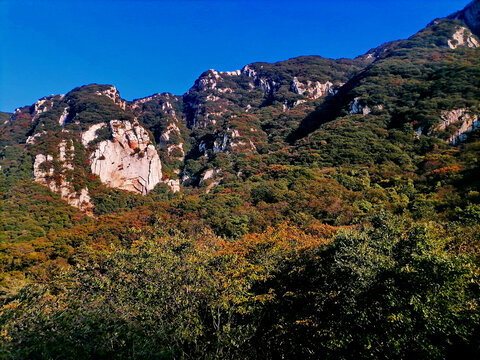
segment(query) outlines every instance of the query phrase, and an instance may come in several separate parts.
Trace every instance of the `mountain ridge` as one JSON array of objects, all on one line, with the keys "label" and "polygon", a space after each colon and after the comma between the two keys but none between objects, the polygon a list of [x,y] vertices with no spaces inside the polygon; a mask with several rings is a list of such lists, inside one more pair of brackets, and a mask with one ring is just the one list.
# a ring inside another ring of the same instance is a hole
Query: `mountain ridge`
[{"label": "mountain ridge", "polygon": [[[123,100],[114,85],[91,84],[75,88],[65,95],[53,95],[42,98],[32,105],[16,109],[8,121],[4,120],[0,135],[5,144],[23,143],[35,157],[34,177],[37,181],[63,193],[62,197],[81,208],[90,209],[94,206],[87,201],[79,203],[77,195],[89,200],[88,187],[84,187],[80,196],[80,184],[86,184],[97,175],[103,184],[116,188],[127,189],[144,195],[160,183],[165,183],[174,191],[180,191],[182,186],[199,186],[206,183],[220,184],[223,178],[221,174],[225,169],[211,168],[214,154],[263,154],[283,148],[295,151],[304,139],[308,141],[323,125],[347,114],[363,115],[389,113],[398,126],[409,121],[400,115],[377,100],[379,93],[369,95],[368,80],[372,78],[372,72],[382,68],[382,64],[414,52],[428,52],[434,49],[445,54],[447,50],[475,48],[480,46],[480,41],[469,29],[476,31],[479,1],[473,1],[462,10],[445,18],[435,20],[410,38],[386,43],[353,59],[327,59],[320,56],[302,56],[274,63],[251,63],[236,71],[221,72],[211,69],[202,73],[191,88],[182,96],[163,92],[130,101]],[[61,151],[67,142],[71,144],[73,153],[90,152],[84,165],[66,163]],[[413,128],[418,133],[431,133],[435,123],[425,122]],[[122,131],[122,135],[116,135],[118,126],[146,133],[144,138]],[[120,154],[106,176],[105,158],[114,156],[110,151]],[[132,183],[145,184],[148,178],[156,179],[147,187],[126,185]],[[146,169],[141,175],[136,174],[135,166]],[[114,180],[115,169],[125,174]],[[137,159],[133,162],[122,163],[122,158]],[[150,155],[145,156],[143,147],[150,149]],[[475,121],[467,130],[471,131],[476,125]],[[83,143],[83,149],[77,149],[78,143]],[[463,135],[459,132],[454,142]],[[153,169],[150,160],[156,163]],[[75,178],[75,187],[70,183]]]},{"label": "mountain ridge", "polygon": [[115,85],[92,84],[78,87],[63,95],[52,95],[0,117],[0,354],[9,359],[51,358],[86,359],[359,359],[478,359],[480,354],[480,45],[474,25],[477,1],[449,17],[435,20],[408,38],[381,45],[354,59],[327,59],[317,56],[303,56],[275,63],[255,62],[233,72],[204,71],[183,96],[161,93],[130,101],[123,100]]}]

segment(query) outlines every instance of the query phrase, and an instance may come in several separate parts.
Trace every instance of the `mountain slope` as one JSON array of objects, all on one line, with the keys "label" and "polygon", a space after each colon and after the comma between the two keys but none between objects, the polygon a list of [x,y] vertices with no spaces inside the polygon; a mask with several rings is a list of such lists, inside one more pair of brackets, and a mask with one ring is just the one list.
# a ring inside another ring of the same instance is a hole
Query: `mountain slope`
[{"label": "mountain slope", "polygon": [[[316,56],[304,56],[272,64],[254,63],[232,72],[205,71],[185,95],[157,94],[130,102],[123,100],[115,87],[108,85],[90,85],[77,88],[66,94],[43,98],[31,106],[20,108],[0,128],[2,147],[14,146],[31,159],[31,175],[35,181],[60,194],[65,201],[91,215],[109,211],[103,205],[108,197],[129,197],[173,191],[211,191],[215,188],[250,187],[249,182],[270,165],[320,167],[348,165],[372,167],[380,165],[391,166],[396,174],[414,171],[420,158],[433,148],[460,143],[477,125],[479,103],[478,40],[475,34],[478,0],[448,18],[438,19],[408,39],[387,43],[354,59],[326,59]],[[12,162],[4,155],[3,170],[8,172]],[[131,204],[143,204],[152,200],[139,198]],[[115,189],[126,190],[133,194],[116,195]],[[28,159],[24,162],[23,173],[28,174]]]},{"label": "mountain slope", "polygon": [[352,60],[304,56],[275,63],[251,63],[234,72],[205,71],[182,97],[165,92],[126,102],[114,86],[92,84],[77,88],[64,95],[53,95],[8,114],[0,114],[0,282],[0,353],[7,358],[68,358],[349,359],[478,359],[480,354],[480,130],[480,52],[477,23],[480,0],[473,2],[460,12],[432,22],[410,38],[384,44]]}]

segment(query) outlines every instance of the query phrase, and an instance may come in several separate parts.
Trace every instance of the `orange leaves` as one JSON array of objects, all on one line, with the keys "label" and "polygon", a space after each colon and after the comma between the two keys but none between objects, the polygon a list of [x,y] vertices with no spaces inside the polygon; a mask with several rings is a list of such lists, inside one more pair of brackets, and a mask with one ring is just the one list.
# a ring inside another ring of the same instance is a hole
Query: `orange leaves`
[{"label": "orange leaves", "polygon": [[403,83],[403,79],[401,78],[396,78],[391,81],[392,85],[399,85]]},{"label": "orange leaves", "polygon": [[320,224],[316,224],[312,229],[312,231],[309,235],[297,227],[288,223],[283,223],[275,228],[269,226],[266,231],[260,234],[247,234],[240,240],[234,243],[230,242],[224,242],[220,252],[227,254],[234,254],[245,257],[254,257],[250,260],[254,260],[255,256],[262,252],[269,257],[281,253],[285,255],[296,253],[308,249],[312,249],[330,242],[337,228],[331,226]]},{"label": "orange leaves", "polygon": [[445,174],[458,173],[461,171],[461,167],[457,165],[454,165],[450,166],[446,166],[429,172],[425,175],[441,175]]}]

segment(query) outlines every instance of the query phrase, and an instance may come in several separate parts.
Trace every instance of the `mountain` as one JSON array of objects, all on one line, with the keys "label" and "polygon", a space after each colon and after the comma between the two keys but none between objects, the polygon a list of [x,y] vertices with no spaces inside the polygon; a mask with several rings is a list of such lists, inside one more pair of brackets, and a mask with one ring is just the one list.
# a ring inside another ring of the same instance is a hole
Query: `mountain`
[{"label": "mountain", "polygon": [[448,17],[451,19],[458,19],[464,22],[468,27],[475,35],[480,36],[480,5],[477,1],[473,1],[464,8],[464,9]]},{"label": "mountain", "polygon": [[93,210],[88,183],[97,181],[96,176],[104,185],[145,195],[160,183],[166,183],[174,192],[180,190],[180,183],[198,185],[202,180],[207,180],[206,169],[195,171],[183,163],[184,159],[194,161],[210,152],[237,153],[267,151],[271,143],[279,144],[283,138],[271,139],[281,130],[272,131],[268,129],[267,118],[273,123],[278,115],[295,109],[298,117],[306,115],[318,100],[335,93],[354,73],[359,71],[366,62],[361,60],[333,60],[313,56],[297,58],[275,64],[257,63],[246,65],[242,70],[222,73],[213,70],[205,71],[185,95],[158,94],[129,102],[122,99],[114,85],[88,85],[73,90],[65,95],[42,98],[33,105],[17,109],[2,129],[5,144],[24,144],[29,154],[34,158],[33,173],[35,181],[46,185],[70,204],[90,214]]},{"label": "mountain", "polygon": [[480,167],[480,1],[476,0],[451,16],[435,20],[407,39],[388,42],[353,59],[328,59],[317,56],[302,56],[274,63],[252,63],[231,72],[205,71],[184,95],[161,93],[130,101],[123,100],[115,86],[94,84],[78,87],[64,95],[52,95],[15,110],[13,114],[0,113],[0,194],[2,198],[0,250],[0,297],[6,301],[6,349],[20,358],[30,358],[41,349],[51,357],[101,357],[134,358],[130,344],[136,344],[139,358],[400,358],[478,358],[479,345]]},{"label": "mountain", "polygon": [[386,164],[398,176],[415,171],[418,160],[434,147],[461,144],[477,126],[479,104],[478,39],[478,1],[474,1],[463,10],[443,19],[436,19],[410,38],[384,44],[354,59],[326,59],[319,56],[303,56],[275,63],[253,63],[231,72],[205,71],[183,96],[164,93],[130,101],[123,100],[114,86],[93,84],[76,88],[66,94],[44,97],[32,105],[19,108],[12,114],[3,114],[0,128],[1,166],[8,183],[32,178],[89,217],[134,208],[134,204],[143,204],[158,194],[220,191],[234,188],[249,193],[252,180],[268,166],[295,166],[320,168],[350,166],[379,170],[378,164]]},{"label": "mountain", "polygon": [[[473,2],[464,9],[446,18],[435,20],[410,38],[384,44],[354,59],[326,59],[319,56],[304,56],[275,63],[253,63],[231,72],[205,71],[184,96],[162,93],[131,101],[123,100],[114,86],[93,84],[77,88],[64,95],[52,95],[38,100],[35,104],[16,109],[0,126],[0,144],[3,149],[2,167],[5,174],[13,172],[12,164],[18,164],[21,156],[22,179],[31,177],[89,216],[95,216],[113,211],[116,206],[104,206],[107,199],[127,197],[138,199],[133,203],[145,203],[134,194],[146,195],[157,189],[154,193],[195,191],[208,192],[218,189],[244,186],[265,166],[280,165],[284,166],[329,167],[347,164],[372,167],[376,164],[390,164],[397,174],[410,171],[417,158],[425,155],[425,148],[420,151],[391,135],[401,131],[411,139],[433,144],[437,142],[459,144],[478,124],[478,54],[479,38],[475,35],[478,22],[478,2]],[[117,189],[131,193],[117,193]]]}]

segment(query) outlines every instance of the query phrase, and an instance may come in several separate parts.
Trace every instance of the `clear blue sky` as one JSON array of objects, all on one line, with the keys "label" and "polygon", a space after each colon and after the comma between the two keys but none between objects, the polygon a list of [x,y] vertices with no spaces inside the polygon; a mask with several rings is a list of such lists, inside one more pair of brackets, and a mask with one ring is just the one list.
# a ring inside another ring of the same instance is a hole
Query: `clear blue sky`
[{"label": "clear blue sky", "polygon": [[469,0],[270,0],[94,0],[0,0],[0,111],[12,111],[17,107],[31,104],[42,96],[66,93],[74,87],[90,83],[104,83],[116,85],[123,97],[128,100],[166,91],[182,95],[203,71],[212,68],[223,71],[239,69],[245,64],[256,61],[274,62],[301,55],[319,55],[332,58],[354,57],[384,42],[410,36],[435,18],[445,16],[464,7]]}]

